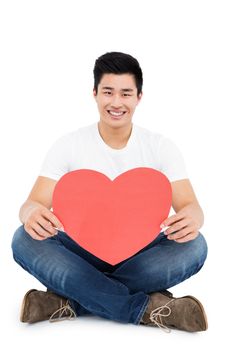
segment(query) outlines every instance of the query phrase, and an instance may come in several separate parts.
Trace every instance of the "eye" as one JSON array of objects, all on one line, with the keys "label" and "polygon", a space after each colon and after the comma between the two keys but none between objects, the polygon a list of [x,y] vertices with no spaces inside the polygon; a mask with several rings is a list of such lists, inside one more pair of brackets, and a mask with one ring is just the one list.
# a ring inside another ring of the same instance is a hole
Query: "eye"
[{"label": "eye", "polygon": [[110,95],[112,93],[109,91],[105,91],[104,94],[106,95]]},{"label": "eye", "polygon": [[125,93],[122,95],[127,96],[132,96],[129,94]]}]

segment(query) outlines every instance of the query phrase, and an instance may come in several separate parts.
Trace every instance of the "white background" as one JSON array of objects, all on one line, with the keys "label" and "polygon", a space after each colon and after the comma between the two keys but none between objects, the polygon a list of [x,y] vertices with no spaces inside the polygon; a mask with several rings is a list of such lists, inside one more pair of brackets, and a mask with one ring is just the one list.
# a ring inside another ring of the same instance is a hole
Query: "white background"
[{"label": "white background", "polygon": [[[0,1],[0,105],[1,219],[0,226],[1,242],[0,246],[1,290],[1,343],[8,349],[14,345],[19,349],[66,348],[80,348],[115,349],[131,347],[135,349],[154,348],[192,349],[205,348],[214,345],[228,349],[233,347],[227,340],[232,328],[232,293],[230,285],[232,278],[232,131],[231,120],[233,116],[232,98],[233,94],[233,20],[232,1],[199,0],[193,1],[122,1],[57,1],[14,1]],[[181,149],[185,159],[190,178],[206,217],[202,230],[209,244],[209,255],[206,263],[200,273],[171,290],[177,296],[193,294],[203,302],[209,319],[209,330],[203,333],[193,334],[177,331],[167,334],[156,328],[125,325],[92,316],[78,319],[74,321],[51,324],[45,322],[31,326],[20,323],[18,319],[21,300],[25,292],[31,288],[44,289],[42,285],[18,266],[12,259],[10,245],[13,233],[20,224],[18,217],[19,208],[27,196],[38,174],[42,160],[51,144],[63,134],[98,120],[98,112],[92,96],[93,80],[92,72],[95,59],[107,51],[122,51],[133,55],[140,61],[144,74],[144,96],[134,116],[134,123],[171,137]]]}]

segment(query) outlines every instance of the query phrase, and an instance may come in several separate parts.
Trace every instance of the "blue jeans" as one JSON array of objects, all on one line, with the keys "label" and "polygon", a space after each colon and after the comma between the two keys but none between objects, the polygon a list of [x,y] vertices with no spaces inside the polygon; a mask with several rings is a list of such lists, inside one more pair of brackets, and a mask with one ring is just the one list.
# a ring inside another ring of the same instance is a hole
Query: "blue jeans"
[{"label": "blue jeans", "polygon": [[171,241],[162,233],[148,245],[131,257],[113,266],[96,257],[84,249],[71,239],[63,232],[59,231],[57,235],[42,241],[35,240],[27,233],[22,225],[15,232],[12,243],[13,256],[17,263],[36,278],[50,290],[62,296],[66,297],[77,315],[92,314],[108,319],[124,323],[139,324],[149,301],[149,293],[164,290],[180,283],[198,272],[203,265],[207,255],[207,244],[201,232],[196,239],[185,243],[178,243]]}]

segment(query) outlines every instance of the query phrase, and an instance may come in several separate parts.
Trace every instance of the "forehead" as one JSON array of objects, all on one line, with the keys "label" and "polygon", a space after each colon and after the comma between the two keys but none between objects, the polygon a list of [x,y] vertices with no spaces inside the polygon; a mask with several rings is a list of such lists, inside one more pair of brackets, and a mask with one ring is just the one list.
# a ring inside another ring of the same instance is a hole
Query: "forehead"
[{"label": "forehead", "polygon": [[102,77],[102,78],[99,84],[100,88],[109,87],[111,87],[117,90],[124,89],[128,89],[128,88],[132,89],[136,89],[136,86],[134,76],[131,74],[113,74],[111,73],[107,74],[105,73]]}]

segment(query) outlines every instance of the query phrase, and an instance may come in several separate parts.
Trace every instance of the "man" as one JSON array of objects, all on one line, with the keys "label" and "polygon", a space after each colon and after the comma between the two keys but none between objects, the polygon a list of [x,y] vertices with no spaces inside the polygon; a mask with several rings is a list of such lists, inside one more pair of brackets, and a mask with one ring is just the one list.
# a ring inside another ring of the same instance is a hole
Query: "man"
[{"label": "man", "polygon": [[[206,314],[200,301],[191,296],[175,298],[167,289],[183,281],[198,272],[203,265],[207,254],[207,243],[199,230],[203,224],[203,213],[186,173],[182,157],[174,143],[161,135],[147,130],[132,123],[133,114],[142,97],[143,76],[137,59],[127,54],[118,52],[109,52],[96,59],[94,70],[94,87],[93,92],[99,112],[100,118],[98,122],[70,133],[57,140],[48,153],[44,161],[39,175],[25,203],[21,207],[19,216],[22,224],[15,233],[12,244],[14,260],[47,287],[47,291],[30,290],[24,297],[20,317],[21,321],[31,323],[48,319],[52,320],[90,314],[121,322],[157,326],[168,331],[173,328],[194,332],[207,330]],[[113,266],[94,256],[69,238],[63,230],[62,224],[51,210],[53,193],[56,183],[64,174],[77,169],[91,169],[104,173],[111,179],[128,170],[137,167],[151,167],[165,174],[171,183],[172,189],[172,206],[176,213],[165,220],[161,226],[164,230],[155,240],[131,257]]]}]

